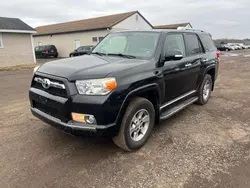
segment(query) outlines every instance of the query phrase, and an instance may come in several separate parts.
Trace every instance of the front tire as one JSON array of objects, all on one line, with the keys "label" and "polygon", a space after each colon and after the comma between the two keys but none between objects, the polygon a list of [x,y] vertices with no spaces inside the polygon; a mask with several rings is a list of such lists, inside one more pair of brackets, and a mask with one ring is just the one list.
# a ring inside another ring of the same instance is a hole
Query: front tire
[{"label": "front tire", "polygon": [[114,143],[121,148],[126,151],[131,151],[136,150],[140,148],[146,143],[150,136],[153,127],[155,122],[155,110],[153,104],[148,100],[147,99],[138,97],[138,98],[133,99],[129,104],[123,117],[120,129],[118,135],[114,137],[113,138]]},{"label": "front tire", "polygon": [[197,104],[204,105],[207,103],[211,95],[213,82],[212,79],[211,75],[207,74],[206,74],[204,78],[200,88],[199,87],[198,95],[198,99]]}]

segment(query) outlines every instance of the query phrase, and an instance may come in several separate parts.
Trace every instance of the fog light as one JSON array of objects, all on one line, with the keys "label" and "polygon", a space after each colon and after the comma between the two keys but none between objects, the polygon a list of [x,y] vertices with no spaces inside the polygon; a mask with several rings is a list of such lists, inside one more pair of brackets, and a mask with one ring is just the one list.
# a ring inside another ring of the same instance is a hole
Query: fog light
[{"label": "fog light", "polygon": [[94,124],[96,120],[95,119],[93,115],[89,115],[85,117],[86,122],[89,124]]},{"label": "fog light", "polygon": [[92,124],[96,123],[95,117],[93,115],[83,114],[75,113],[71,113],[72,119],[73,121],[82,123],[87,124]]}]

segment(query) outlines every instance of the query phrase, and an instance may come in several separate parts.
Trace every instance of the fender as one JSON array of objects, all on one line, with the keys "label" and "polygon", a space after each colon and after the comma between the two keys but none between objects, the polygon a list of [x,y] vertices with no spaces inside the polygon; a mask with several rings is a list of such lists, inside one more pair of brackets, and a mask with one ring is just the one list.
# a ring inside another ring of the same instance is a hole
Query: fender
[{"label": "fender", "polygon": [[208,71],[212,69],[212,68],[216,68],[216,65],[214,64],[212,64],[207,67],[206,68],[204,72],[203,77],[204,79],[204,77]]},{"label": "fender", "polygon": [[135,89],[131,91],[126,95],[125,99],[124,99],[117,116],[116,121],[115,121],[117,125],[120,124],[121,120],[123,116],[123,112],[124,113],[127,106],[127,102],[131,99],[138,94],[142,93],[146,91],[156,91],[156,92],[158,96],[159,101],[161,100],[160,89],[159,85],[155,83],[151,83],[153,84],[148,84]]},{"label": "fender", "polygon": [[204,78],[208,71],[214,68],[216,68],[216,65],[214,64],[210,64],[212,65],[207,66],[204,71],[202,77],[201,75],[201,80],[199,84],[198,89],[199,89],[201,85]]}]

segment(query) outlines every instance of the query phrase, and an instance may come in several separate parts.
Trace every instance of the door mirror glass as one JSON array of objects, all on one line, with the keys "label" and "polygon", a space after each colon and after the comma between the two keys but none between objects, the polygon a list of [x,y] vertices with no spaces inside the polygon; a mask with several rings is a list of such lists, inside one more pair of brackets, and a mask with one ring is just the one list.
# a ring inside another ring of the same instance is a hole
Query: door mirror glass
[{"label": "door mirror glass", "polygon": [[165,61],[177,60],[181,60],[183,57],[183,55],[181,51],[177,50],[171,50],[167,52],[166,51],[165,57]]}]

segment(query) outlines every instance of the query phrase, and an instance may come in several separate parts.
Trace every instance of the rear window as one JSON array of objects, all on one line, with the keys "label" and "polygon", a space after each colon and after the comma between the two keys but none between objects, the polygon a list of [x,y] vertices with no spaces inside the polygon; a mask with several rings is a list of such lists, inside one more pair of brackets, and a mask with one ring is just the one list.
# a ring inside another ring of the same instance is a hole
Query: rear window
[{"label": "rear window", "polygon": [[44,50],[45,48],[45,46],[38,46],[34,49],[37,51]]},{"label": "rear window", "polygon": [[188,53],[189,55],[193,55],[200,54],[202,52],[201,48],[200,43],[196,34],[186,34],[185,38],[186,36],[187,47]]},{"label": "rear window", "polygon": [[[209,36],[211,35],[200,35],[200,38],[202,42],[205,49],[205,51],[214,51],[216,49],[215,46],[215,45],[211,37]],[[218,46],[222,46],[224,45],[220,45]]]}]

